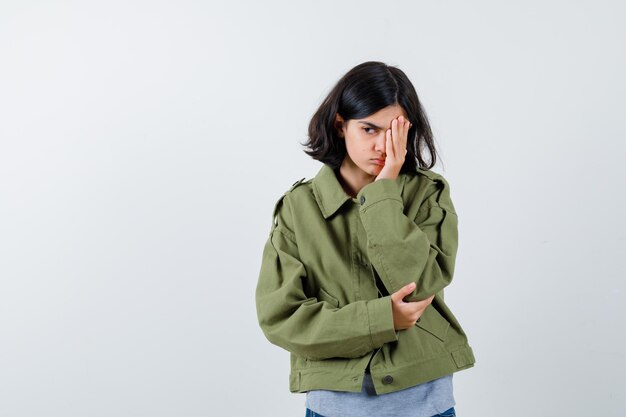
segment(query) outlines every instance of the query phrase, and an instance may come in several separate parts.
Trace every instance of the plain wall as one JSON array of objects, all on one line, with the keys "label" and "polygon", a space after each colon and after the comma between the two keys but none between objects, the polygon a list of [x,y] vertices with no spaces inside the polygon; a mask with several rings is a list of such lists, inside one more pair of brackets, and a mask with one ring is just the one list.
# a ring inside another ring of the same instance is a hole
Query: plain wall
[{"label": "plain wall", "polygon": [[339,77],[362,61],[377,60],[400,67],[412,79],[429,117],[443,160],[433,169],[447,177],[459,219],[459,250],[454,280],[446,290],[446,301],[465,329],[477,360],[475,367],[453,374],[458,416],[622,416],[625,405],[625,273],[624,124],[626,8],[620,1],[431,2],[325,1],[290,2],[120,1],[4,1],[0,3],[0,410],[1,416],[303,416],[305,396],[288,392],[289,353],[267,342],[257,324],[254,296],[263,245],[269,234],[273,204],[296,180],[315,176],[321,164],[302,152],[310,117]]}]

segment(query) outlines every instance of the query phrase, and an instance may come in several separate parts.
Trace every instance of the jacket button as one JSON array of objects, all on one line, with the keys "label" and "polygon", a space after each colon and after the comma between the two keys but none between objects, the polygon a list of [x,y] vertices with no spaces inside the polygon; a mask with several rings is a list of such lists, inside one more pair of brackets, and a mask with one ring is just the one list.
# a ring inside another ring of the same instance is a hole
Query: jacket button
[{"label": "jacket button", "polygon": [[361,196],[360,199],[360,203],[362,206],[365,202],[365,196]]},{"label": "jacket button", "polygon": [[391,375],[387,375],[383,377],[382,382],[385,384],[389,384],[393,382],[393,377]]}]

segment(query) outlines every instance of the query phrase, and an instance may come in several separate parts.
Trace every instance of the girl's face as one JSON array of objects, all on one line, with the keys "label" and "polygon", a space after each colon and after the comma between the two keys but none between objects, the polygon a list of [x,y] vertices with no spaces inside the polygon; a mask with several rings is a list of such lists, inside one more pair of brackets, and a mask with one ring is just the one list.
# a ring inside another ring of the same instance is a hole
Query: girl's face
[{"label": "girl's face", "polygon": [[406,113],[402,107],[396,104],[382,109],[363,119],[352,119],[345,122],[343,118],[337,113],[335,123],[339,136],[343,136],[347,150],[347,154],[343,164],[351,169],[357,169],[362,171],[369,176],[376,177],[383,168],[386,156],[386,137],[385,133],[387,129],[391,129],[391,121],[401,116],[408,118]]}]

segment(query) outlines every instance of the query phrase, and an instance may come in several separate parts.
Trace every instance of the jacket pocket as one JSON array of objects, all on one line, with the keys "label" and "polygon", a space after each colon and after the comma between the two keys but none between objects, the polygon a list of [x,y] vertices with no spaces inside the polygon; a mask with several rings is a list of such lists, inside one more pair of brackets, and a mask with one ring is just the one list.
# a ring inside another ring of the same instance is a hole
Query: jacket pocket
[{"label": "jacket pocket", "polygon": [[443,317],[435,307],[431,303],[424,311],[415,325],[441,340],[445,342],[448,329],[450,327],[450,323]]},{"label": "jacket pocket", "polygon": [[327,292],[327,291],[320,287],[318,295],[318,299],[329,303],[334,307],[339,307],[339,300]]}]

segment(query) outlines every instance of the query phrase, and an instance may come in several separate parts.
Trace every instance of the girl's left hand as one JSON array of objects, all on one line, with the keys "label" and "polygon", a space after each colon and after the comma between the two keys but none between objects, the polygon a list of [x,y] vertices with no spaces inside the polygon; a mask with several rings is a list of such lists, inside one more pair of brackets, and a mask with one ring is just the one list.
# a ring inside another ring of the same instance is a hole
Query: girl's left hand
[{"label": "girl's left hand", "polygon": [[386,156],[385,163],[381,171],[375,180],[386,178],[395,180],[399,174],[401,168],[404,163],[407,152],[407,139],[409,128],[413,125],[401,115],[396,119],[392,119],[391,128],[386,131]]}]

